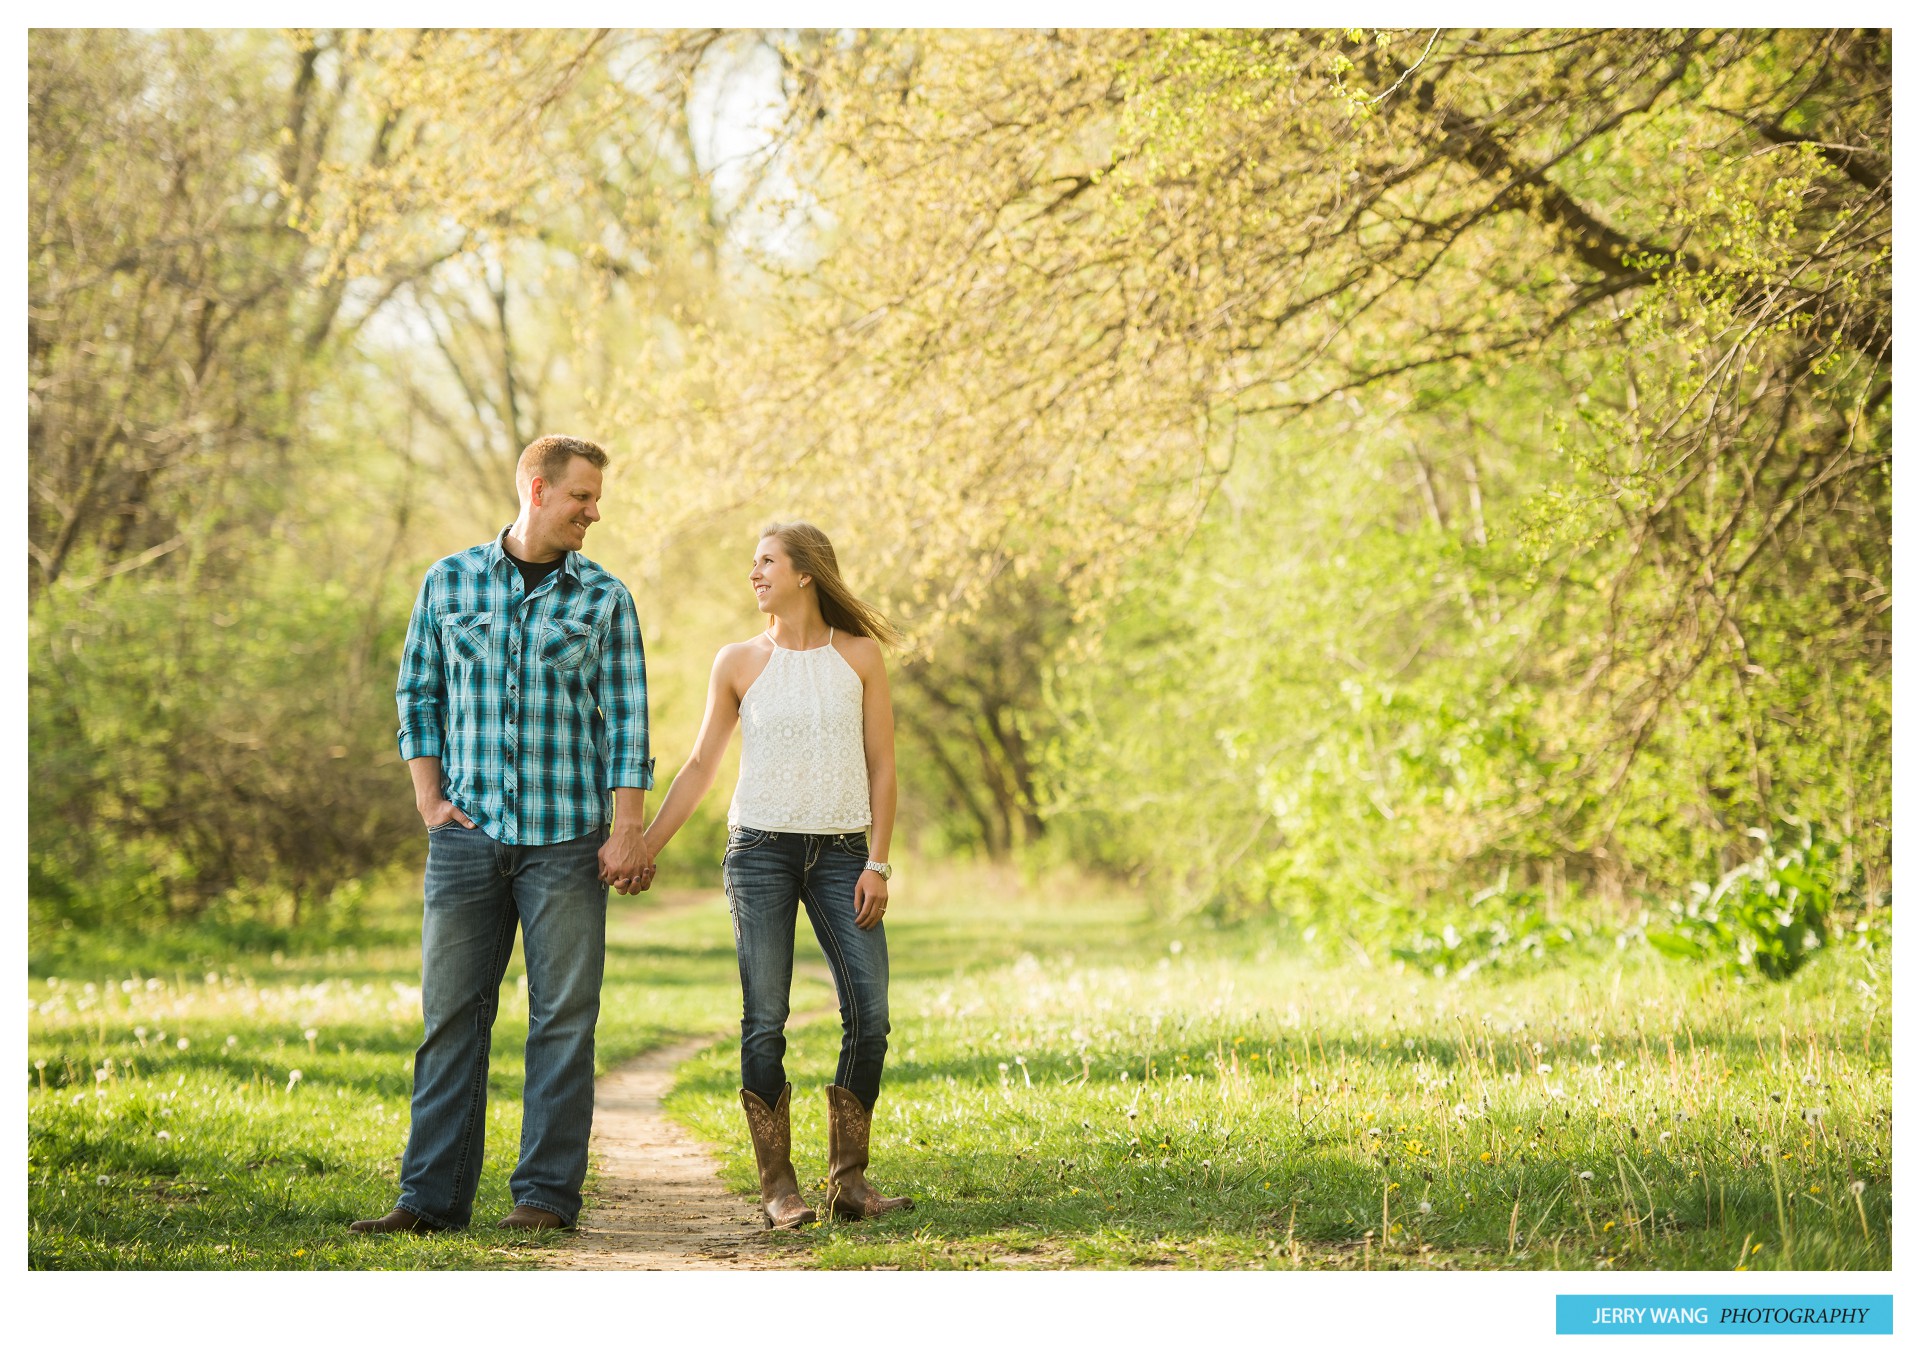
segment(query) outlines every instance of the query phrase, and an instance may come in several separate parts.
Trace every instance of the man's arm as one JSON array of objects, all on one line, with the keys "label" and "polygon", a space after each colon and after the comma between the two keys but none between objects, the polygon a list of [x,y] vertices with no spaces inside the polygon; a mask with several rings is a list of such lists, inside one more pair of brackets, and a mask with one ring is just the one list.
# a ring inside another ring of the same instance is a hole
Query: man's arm
[{"label": "man's arm", "polygon": [[649,755],[648,714],[644,650],[632,597],[623,586],[619,589],[600,663],[598,697],[608,730],[610,783],[615,793],[615,815],[612,830],[600,853],[600,874],[622,895],[635,893],[651,883],[644,827],[644,795],[653,785],[654,762]]},{"label": "man's arm", "polygon": [[472,829],[473,822],[444,798],[442,768],[446,706],[443,660],[429,597],[432,583],[430,577],[416,601],[405,638],[396,694],[399,714],[399,750],[407,763],[414,787],[416,806],[429,829],[453,819]]},{"label": "man's arm", "polygon": [[429,830],[452,820],[469,829],[475,828],[472,820],[443,796],[442,762],[439,756],[423,756],[408,760],[407,764],[413,782],[416,799],[416,807]]}]

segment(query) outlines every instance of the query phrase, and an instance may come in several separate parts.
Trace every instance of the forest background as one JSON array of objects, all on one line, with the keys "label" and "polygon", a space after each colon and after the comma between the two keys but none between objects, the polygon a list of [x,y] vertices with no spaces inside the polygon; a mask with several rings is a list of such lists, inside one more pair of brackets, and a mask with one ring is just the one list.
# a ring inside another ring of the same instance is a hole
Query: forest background
[{"label": "forest background", "polygon": [[[1891,37],[1875,31],[246,32],[36,30],[29,39],[29,941],[44,956],[94,930],[192,921],[273,935],[349,930],[370,879],[424,852],[394,738],[393,671],[422,570],[510,519],[518,449],[547,431],[592,436],[615,456],[589,554],[630,583],[645,630],[661,788],[692,741],[713,650],[759,623],[743,578],[760,523],[804,516],[834,537],[849,576],[911,635],[896,668],[904,838],[915,852],[1076,865],[1130,879],[1164,912],[1203,924],[1277,912],[1308,947],[1383,952],[1453,976],[1599,936],[1783,977],[1840,932],[1883,922],[1891,863]],[[725,796],[717,793],[663,863],[683,882],[716,875]]]}]

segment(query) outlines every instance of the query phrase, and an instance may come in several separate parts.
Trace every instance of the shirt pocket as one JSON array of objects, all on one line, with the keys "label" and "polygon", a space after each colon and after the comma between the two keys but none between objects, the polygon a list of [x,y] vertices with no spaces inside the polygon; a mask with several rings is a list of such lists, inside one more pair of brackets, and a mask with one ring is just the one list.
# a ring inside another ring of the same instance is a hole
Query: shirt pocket
[{"label": "shirt pocket", "polygon": [[587,664],[596,647],[594,627],[589,624],[562,618],[552,618],[544,622],[537,644],[537,649],[543,663],[558,672],[576,672]]},{"label": "shirt pocket", "polygon": [[487,612],[448,614],[442,620],[443,647],[455,665],[465,666],[484,661],[488,653],[493,615]]}]

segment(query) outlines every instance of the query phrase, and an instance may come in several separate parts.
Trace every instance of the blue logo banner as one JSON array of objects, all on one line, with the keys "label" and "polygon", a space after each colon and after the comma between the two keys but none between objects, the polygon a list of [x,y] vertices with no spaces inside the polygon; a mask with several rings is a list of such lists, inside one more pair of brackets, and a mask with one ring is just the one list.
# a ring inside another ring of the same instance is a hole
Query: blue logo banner
[{"label": "blue logo banner", "polygon": [[1666,1295],[1561,1295],[1556,1296],[1556,1333],[1561,1335],[1814,1334],[1892,1335],[1892,1295],[1810,1295],[1726,1296]]}]

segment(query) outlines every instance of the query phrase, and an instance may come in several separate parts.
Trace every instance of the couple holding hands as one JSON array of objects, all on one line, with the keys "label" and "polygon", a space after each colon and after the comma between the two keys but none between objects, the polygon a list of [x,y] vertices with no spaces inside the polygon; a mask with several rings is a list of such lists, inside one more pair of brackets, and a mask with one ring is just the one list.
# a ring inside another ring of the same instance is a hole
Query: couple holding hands
[{"label": "couple holding hands", "polygon": [[767,629],[717,654],[698,740],[651,824],[644,824],[644,793],[653,786],[643,647],[632,597],[620,581],[578,553],[596,520],[607,454],[591,441],[550,435],[528,445],[518,463],[519,517],[494,540],[443,559],[429,570],[409,622],[398,680],[399,742],[428,832],[423,929],[423,1039],[415,1058],[410,1131],[394,1210],[350,1225],[358,1233],[431,1232],[469,1224],[483,1156],[491,1031],[517,927],[523,936],[529,1007],[522,1137],[506,1228],[571,1228],[581,1207],[594,1095],[594,1035],[604,963],[607,886],[629,895],[651,885],[656,858],[710,787],[737,721],[743,746],[723,867],[742,984],[741,1096],[758,1166],[766,1224],[786,1229],[815,1219],[792,1169],[784,1057],[796,915],[803,904],[837,985],[844,1037],[828,1100],[827,1204],[836,1215],[861,1219],[912,1206],[911,1198],[882,1196],[864,1177],[888,1034],[887,859],[896,800],[892,710],[881,645],[899,642],[889,622],[846,588],[828,537],[808,523],[772,524],[761,534],[749,578]]}]

